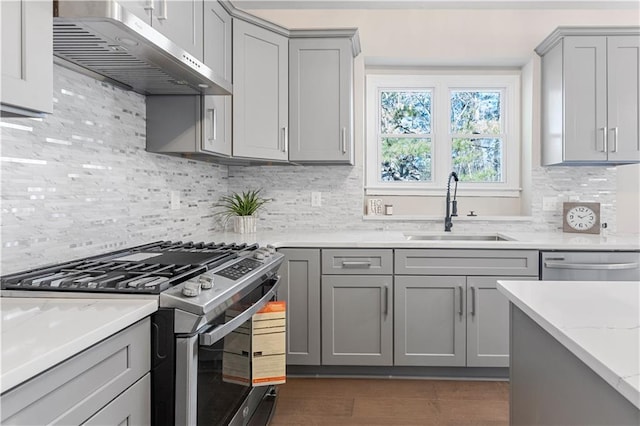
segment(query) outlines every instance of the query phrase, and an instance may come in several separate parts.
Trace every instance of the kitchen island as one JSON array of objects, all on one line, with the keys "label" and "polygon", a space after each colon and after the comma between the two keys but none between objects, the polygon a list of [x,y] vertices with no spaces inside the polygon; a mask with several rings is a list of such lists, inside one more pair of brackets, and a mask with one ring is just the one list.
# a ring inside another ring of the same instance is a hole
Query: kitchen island
[{"label": "kitchen island", "polygon": [[533,282],[499,280],[497,289],[510,299],[511,330],[510,335],[510,379],[511,383],[510,424],[515,425],[533,424],[628,425],[640,423],[640,282],[551,281]]}]

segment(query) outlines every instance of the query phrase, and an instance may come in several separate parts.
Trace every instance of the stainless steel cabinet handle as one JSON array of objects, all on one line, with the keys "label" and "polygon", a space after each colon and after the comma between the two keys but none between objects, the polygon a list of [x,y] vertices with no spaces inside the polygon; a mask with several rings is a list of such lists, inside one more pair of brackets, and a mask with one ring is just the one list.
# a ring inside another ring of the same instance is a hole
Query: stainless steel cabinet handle
[{"label": "stainless steel cabinet handle", "polygon": [[239,326],[251,318],[254,314],[265,306],[272,298],[276,296],[280,283],[280,276],[278,276],[272,288],[262,297],[249,308],[243,311],[242,313],[226,323],[218,326],[209,331],[199,334],[199,344],[202,346],[210,346],[227,335]]},{"label": "stainless steel cabinet handle", "polygon": [[603,131],[603,143],[601,152],[606,152],[608,151],[608,147],[607,134],[608,134],[607,127],[604,127],[600,129]]},{"label": "stainless steel cabinet handle", "polygon": [[288,127],[284,127],[284,141],[283,152],[287,153],[288,151]]},{"label": "stainless steel cabinet handle", "polygon": [[545,267],[551,269],[570,269],[593,270],[616,270],[635,269],[640,265],[636,262],[622,263],[598,264],[576,263],[571,263],[553,262],[545,261],[544,264]]},{"label": "stainless steel cabinet handle", "polygon": [[347,151],[346,146],[346,128],[343,127],[341,130],[341,142],[342,152],[344,155]]},{"label": "stainless steel cabinet handle", "polygon": [[161,12],[157,17],[158,20],[167,20],[168,18],[168,7],[167,0],[162,0],[161,4],[162,4]]},{"label": "stainless steel cabinet handle", "polygon": [[208,136],[208,140],[211,141],[215,141],[217,138],[217,110],[214,108],[208,110],[210,118],[211,126],[211,131],[209,135]]},{"label": "stainless steel cabinet handle", "polygon": [[476,288],[472,286],[469,288],[471,289],[472,305],[471,315],[474,316],[475,316],[476,312]]},{"label": "stainless steel cabinet handle", "polygon": [[611,152],[615,153],[618,149],[618,127],[616,127],[612,129],[614,138],[613,139],[613,148]]},{"label": "stainless steel cabinet handle", "polygon": [[345,268],[362,269],[366,269],[371,268],[373,262],[369,261],[342,261],[342,267]]},{"label": "stainless steel cabinet handle", "polygon": [[459,286],[459,315],[462,316],[463,314],[463,287],[461,286]]},{"label": "stainless steel cabinet handle", "polygon": [[385,316],[388,315],[389,303],[389,290],[388,285],[385,284],[384,287],[384,300],[383,313]]}]

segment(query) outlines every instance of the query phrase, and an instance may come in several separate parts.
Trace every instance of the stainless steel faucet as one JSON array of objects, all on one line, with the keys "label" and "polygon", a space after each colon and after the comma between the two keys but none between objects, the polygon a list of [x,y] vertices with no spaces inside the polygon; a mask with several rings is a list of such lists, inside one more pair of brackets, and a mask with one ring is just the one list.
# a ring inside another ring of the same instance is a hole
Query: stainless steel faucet
[{"label": "stainless steel faucet", "polygon": [[[455,172],[451,172],[448,179],[446,199],[446,205],[445,228],[445,232],[450,232],[453,225],[451,218],[457,216],[457,203],[456,199],[457,189],[457,184],[459,180],[457,175]],[[450,196],[450,187],[452,177],[455,181],[454,194],[453,201],[451,201]]]}]

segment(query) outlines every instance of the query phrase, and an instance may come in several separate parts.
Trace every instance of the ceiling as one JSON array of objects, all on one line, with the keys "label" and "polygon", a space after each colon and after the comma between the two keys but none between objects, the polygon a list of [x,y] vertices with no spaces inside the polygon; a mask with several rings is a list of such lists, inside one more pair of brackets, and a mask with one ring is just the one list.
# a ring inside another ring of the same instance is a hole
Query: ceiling
[{"label": "ceiling", "polygon": [[640,10],[640,0],[634,0],[511,0],[232,0],[233,5],[242,9],[384,9],[627,9]]}]

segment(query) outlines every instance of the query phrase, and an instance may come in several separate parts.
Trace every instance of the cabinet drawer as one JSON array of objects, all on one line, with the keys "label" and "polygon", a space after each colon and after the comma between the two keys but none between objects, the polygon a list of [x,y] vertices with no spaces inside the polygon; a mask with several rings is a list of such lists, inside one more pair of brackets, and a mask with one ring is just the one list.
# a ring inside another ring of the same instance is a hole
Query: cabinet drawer
[{"label": "cabinet drawer", "polygon": [[376,249],[371,250],[349,249],[330,249],[326,250],[322,250],[322,274],[335,274],[346,275],[353,274],[358,275],[369,274],[384,275],[393,273],[393,251]]},{"label": "cabinet drawer", "polygon": [[2,412],[2,424],[12,425],[61,424],[81,424],[106,405],[150,370],[150,322],[148,318],[129,327],[123,331],[88,349],[4,394],[1,398]]},{"label": "cabinet drawer", "polygon": [[429,249],[406,249],[404,250],[396,250],[395,261],[395,274],[406,275],[517,275],[538,276],[538,252],[523,250],[451,250]]}]

